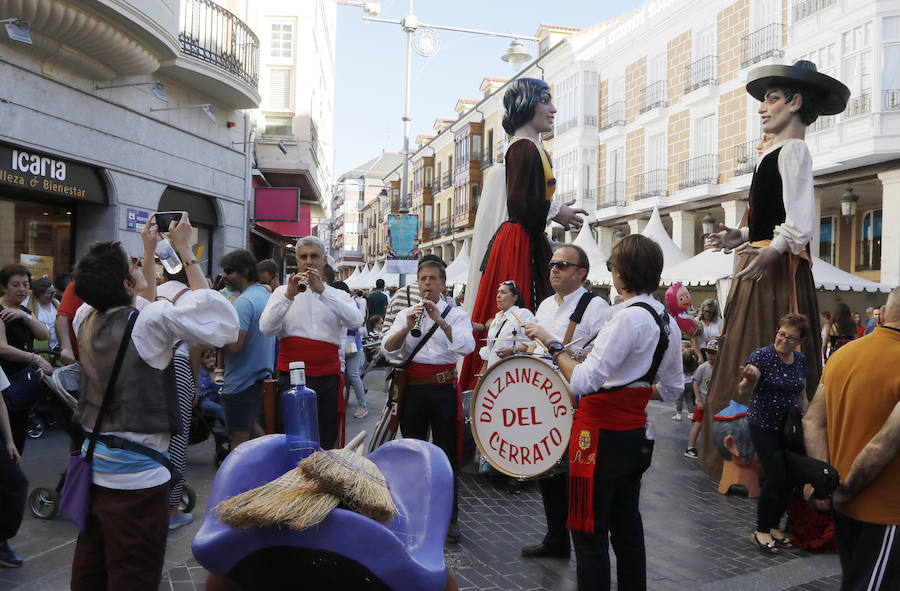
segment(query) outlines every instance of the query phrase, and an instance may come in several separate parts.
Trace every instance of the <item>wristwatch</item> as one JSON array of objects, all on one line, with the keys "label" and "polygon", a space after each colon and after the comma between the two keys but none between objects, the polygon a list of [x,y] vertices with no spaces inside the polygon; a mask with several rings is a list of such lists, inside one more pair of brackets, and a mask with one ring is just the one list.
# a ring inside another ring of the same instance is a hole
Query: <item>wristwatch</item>
[{"label": "wristwatch", "polygon": [[558,341],[554,340],[549,342],[548,342],[546,346],[549,354],[554,357],[563,351],[564,347],[562,343]]}]

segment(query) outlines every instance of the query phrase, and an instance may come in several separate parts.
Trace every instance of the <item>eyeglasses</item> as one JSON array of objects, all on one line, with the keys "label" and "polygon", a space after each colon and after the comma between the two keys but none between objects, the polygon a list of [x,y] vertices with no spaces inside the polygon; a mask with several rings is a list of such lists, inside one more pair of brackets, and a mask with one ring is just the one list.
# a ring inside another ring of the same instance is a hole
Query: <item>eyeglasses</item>
[{"label": "eyeglasses", "polygon": [[776,337],[788,342],[794,342],[796,343],[801,341],[801,337],[797,336],[791,336],[780,330],[776,333]]},{"label": "eyeglasses", "polygon": [[549,264],[550,269],[557,268],[561,270],[565,270],[571,267],[583,267],[578,264],[565,261],[551,261]]},{"label": "eyeglasses", "polygon": [[614,266],[611,262],[612,261],[607,260],[606,263],[606,267],[609,272],[611,272]]}]

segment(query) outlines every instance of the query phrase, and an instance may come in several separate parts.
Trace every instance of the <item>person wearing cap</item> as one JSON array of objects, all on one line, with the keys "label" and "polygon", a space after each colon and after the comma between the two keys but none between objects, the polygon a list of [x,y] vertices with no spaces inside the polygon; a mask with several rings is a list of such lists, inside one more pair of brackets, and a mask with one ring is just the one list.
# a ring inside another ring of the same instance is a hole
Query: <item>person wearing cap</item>
[{"label": "person wearing cap", "polygon": [[[298,239],[296,246],[297,272],[283,285],[274,290],[259,320],[260,331],[265,335],[279,337],[277,365],[280,392],[289,387],[289,364],[293,361],[304,361],[308,387],[317,393],[320,444],[323,449],[331,449],[341,444],[344,406],[343,387],[339,349],[346,331],[359,328],[365,320],[363,311],[359,309],[350,294],[327,284],[325,278],[326,252],[324,243],[314,235]],[[276,423],[281,424],[280,397],[277,397]]]},{"label": "person wearing cap", "polygon": [[719,338],[710,338],[701,349],[707,360],[700,365],[694,373],[692,383],[696,403],[693,415],[693,424],[689,436],[687,447],[684,456],[690,458],[698,459],[698,453],[695,444],[701,429],[710,381],[717,358]]},{"label": "person wearing cap", "polygon": [[[837,114],[845,109],[851,91],[842,83],[818,71],[812,62],[801,60],[792,65],[768,65],[751,70],[746,90],[761,103],[758,110],[764,133],[772,135],[773,143],[761,156],[751,182],[746,224],[739,228],[724,228],[708,238],[708,245],[728,252],[748,242],[737,258],[734,280],[724,322],[727,332],[741,337],[726,339],[721,345],[709,389],[708,415],[713,415],[723,408],[736,393],[740,366],[753,351],[771,343],[771,330],[786,313],[798,313],[817,320],[819,313],[808,245],[818,222],[813,185],[811,156],[804,141],[806,130],[819,116]],[[806,383],[817,384],[821,370],[821,336],[819,331],[808,331],[798,346],[807,359]],[[701,466],[711,477],[718,477],[722,463],[715,453],[701,453]],[[703,429],[701,451],[712,450],[711,429]],[[749,390],[737,402],[748,402]]]}]

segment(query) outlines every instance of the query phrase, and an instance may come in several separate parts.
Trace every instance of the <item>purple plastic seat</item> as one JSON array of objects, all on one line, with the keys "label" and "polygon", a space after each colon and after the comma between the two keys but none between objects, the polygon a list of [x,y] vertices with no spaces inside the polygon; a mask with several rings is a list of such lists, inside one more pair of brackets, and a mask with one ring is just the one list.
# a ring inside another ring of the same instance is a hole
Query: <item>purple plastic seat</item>
[{"label": "purple plastic seat", "polygon": [[304,570],[300,562],[309,561],[312,569],[324,562],[315,557],[341,557],[361,566],[360,572],[368,571],[383,585],[392,589],[416,591],[441,590],[446,586],[446,568],[443,549],[452,507],[453,480],[451,467],[442,451],[431,443],[410,439],[395,440],[383,445],[368,456],[384,473],[399,514],[387,527],[356,513],[337,508],[319,525],[301,532],[279,527],[254,528],[246,530],[231,528],[219,522],[213,507],[222,500],[271,481],[291,468],[284,445],[284,435],[268,435],[243,444],[230,453],[216,475],[203,521],[192,543],[193,555],[206,569],[221,578],[247,580],[248,569],[266,572],[269,582],[282,562],[299,589],[312,588],[294,578]]}]

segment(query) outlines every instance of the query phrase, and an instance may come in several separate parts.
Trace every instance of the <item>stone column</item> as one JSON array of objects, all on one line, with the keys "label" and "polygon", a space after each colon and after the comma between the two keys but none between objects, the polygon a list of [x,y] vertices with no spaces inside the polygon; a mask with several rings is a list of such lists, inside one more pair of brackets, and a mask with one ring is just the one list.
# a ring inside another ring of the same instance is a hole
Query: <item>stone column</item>
[{"label": "stone column", "polygon": [[608,255],[610,255],[613,244],[613,235],[615,232],[615,227],[598,226],[599,234],[599,238],[598,243],[602,251]]},{"label": "stone column", "polygon": [[698,214],[696,212],[684,211],[674,211],[669,214],[672,220],[672,238],[681,251],[690,256],[695,255],[695,231]]},{"label": "stone column", "polygon": [[736,228],[738,227],[743,216],[748,207],[748,202],[744,200],[723,201],[721,205],[725,212],[724,219],[724,224],[730,228]]},{"label": "stone column", "polygon": [[637,234],[641,233],[646,226],[649,220],[643,219],[633,219],[628,221],[628,223],[630,230],[630,234]]},{"label": "stone column", "polygon": [[818,257],[820,256],[820,239],[821,221],[822,199],[820,194],[816,194],[815,199],[815,216],[813,230],[813,234],[810,243],[810,250],[812,255]]},{"label": "stone column", "polygon": [[890,285],[900,285],[900,233],[898,229],[900,225],[900,169],[877,174],[882,183],[882,237],[881,270],[880,282]]}]

